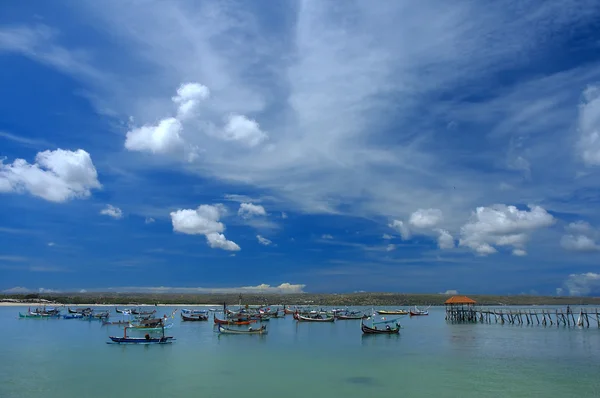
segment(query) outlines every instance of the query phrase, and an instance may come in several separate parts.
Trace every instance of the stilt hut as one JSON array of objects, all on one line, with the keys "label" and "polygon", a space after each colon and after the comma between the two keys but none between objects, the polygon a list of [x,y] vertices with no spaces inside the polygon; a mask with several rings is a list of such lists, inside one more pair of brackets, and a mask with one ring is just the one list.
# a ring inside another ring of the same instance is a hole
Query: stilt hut
[{"label": "stilt hut", "polygon": [[446,315],[446,320],[460,323],[477,322],[477,314],[475,309],[476,301],[466,296],[454,296],[445,301]]}]

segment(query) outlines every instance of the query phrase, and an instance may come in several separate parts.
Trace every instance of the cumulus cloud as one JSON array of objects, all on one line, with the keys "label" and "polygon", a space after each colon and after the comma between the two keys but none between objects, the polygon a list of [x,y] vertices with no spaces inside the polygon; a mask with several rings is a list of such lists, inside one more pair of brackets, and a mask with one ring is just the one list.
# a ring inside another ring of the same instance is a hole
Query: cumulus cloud
[{"label": "cumulus cloud", "polygon": [[281,218],[283,219],[287,219],[288,217],[288,216],[285,212],[281,212]]},{"label": "cumulus cloud", "polygon": [[565,291],[567,291],[569,295],[574,296],[600,295],[600,274],[591,272],[586,273],[576,274],[571,274],[564,283],[564,288],[557,288],[557,294],[561,294]]},{"label": "cumulus cloud", "polygon": [[170,213],[172,223],[174,231],[191,235],[205,235],[208,245],[212,248],[218,248],[230,251],[239,251],[240,247],[235,242],[227,240],[223,234],[226,226],[219,220],[225,211],[223,206],[217,205],[201,205],[196,209],[182,209]]},{"label": "cumulus cloud", "polygon": [[3,159],[0,159],[0,192],[28,193],[52,202],[65,202],[71,199],[89,197],[92,190],[101,188],[96,169],[89,154],[81,149],[74,151],[59,149],[52,151],[48,150],[38,153],[32,165],[23,159],[17,159],[11,164],[4,164]]},{"label": "cumulus cloud", "polygon": [[431,228],[435,226],[443,219],[443,215],[441,210],[437,209],[419,209],[412,213],[410,217],[409,222],[412,226],[419,228]]},{"label": "cumulus cloud", "polygon": [[183,148],[184,143],[181,137],[182,125],[180,121],[174,118],[162,119],[157,125],[147,125],[130,130],[126,134],[125,148],[131,151],[141,151],[164,154],[178,151]]},{"label": "cumulus cloud", "polygon": [[150,224],[155,222],[155,219],[151,217],[146,217],[145,220],[145,224]]},{"label": "cumulus cloud", "polygon": [[123,217],[123,213],[121,209],[110,204],[107,204],[106,208],[102,209],[100,212],[100,214],[109,216],[116,219],[120,219]]},{"label": "cumulus cloud", "polygon": [[590,86],[583,92],[583,101],[579,108],[579,117],[578,124],[580,136],[578,147],[581,157],[585,163],[592,166],[596,166],[600,165],[600,86]]},{"label": "cumulus cloud", "polygon": [[438,229],[437,231],[439,234],[437,241],[438,241],[438,245],[440,249],[449,249],[454,248],[455,244],[453,236],[447,231],[442,229]]},{"label": "cumulus cloud", "polygon": [[249,218],[255,216],[266,216],[266,212],[263,206],[259,205],[255,205],[251,203],[241,203],[238,211],[238,215],[244,218]]},{"label": "cumulus cloud", "polygon": [[487,255],[497,252],[496,246],[512,246],[514,255],[522,255],[526,254],[524,247],[530,235],[534,230],[551,226],[555,221],[554,217],[541,207],[537,206],[529,206],[529,210],[520,210],[513,206],[500,204],[489,207],[478,207],[472,215],[471,220],[461,228],[461,237],[458,245],[468,247],[480,255]]},{"label": "cumulus cloud", "polygon": [[396,249],[396,245],[392,244],[388,244],[385,249],[385,250],[389,252],[390,251],[392,251]]},{"label": "cumulus cloud", "polygon": [[600,250],[600,245],[597,244],[596,241],[600,235],[600,232],[588,223],[583,221],[579,221],[574,223],[571,223],[565,227],[567,233],[561,238],[560,245],[566,250],[580,252],[592,252]]},{"label": "cumulus cloud", "polygon": [[172,101],[178,105],[177,116],[180,119],[186,119],[195,115],[198,110],[201,101],[207,99],[211,93],[207,86],[197,83],[184,83],[177,89],[177,95],[172,98]]},{"label": "cumulus cloud", "polygon": [[267,246],[272,244],[272,241],[260,235],[257,235],[256,237],[259,243],[263,245]]},{"label": "cumulus cloud", "polygon": [[211,248],[217,248],[229,251],[239,251],[240,247],[236,243],[225,238],[224,234],[218,233],[210,233],[206,235],[207,242]]},{"label": "cumulus cloud", "polygon": [[333,236],[329,234],[324,234],[320,237],[323,239],[325,239],[329,240],[333,239]]},{"label": "cumulus cloud", "polygon": [[394,220],[389,224],[388,225],[389,227],[394,229],[398,232],[400,233],[402,240],[406,240],[410,239],[412,235],[410,230],[409,228],[403,221],[399,220]]},{"label": "cumulus cloud", "polygon": [[382,235],[382,239],[386,240],[390,240],[393,239],[393,236],[385,233]]},{"label": "cumulus cloud", "polygon": [[[171,98],[172,102],[177,105],[177,113],[175,117],[165,117],[155,124],[149,124],[129,130],[126,135],[125,148],[131,151],[149,152],[157,154],[172,154],[184,153],[186,158],[190,162],[195,161],[199,155],[200,148],[191,142],[198,142],[193,137],[201,133],[206,137],[214,137],[224,141],[237,142],[248,147],[255,147],[268,139],[268,135],[260,129],[258,122],[241,114],[229,114],[222,128],[218,127],[211,120],[201,120],[201,103],[210,98],[210,91],[208,87],[196,82],[182,83],[177,90],[177,94]],[[205,112],[208,116],[211,112]]]},{"label": "cumulus cloud", "polygon": [[221,138],[228,141],[233,141],[241,143],[250,147],[255,147],[267,139],[268,135],[260,129],[259,124],[254,120],[248,118],[242,115],[238,115],[234,114],[229,116],[226,124],[222,132],[219,136]]}]

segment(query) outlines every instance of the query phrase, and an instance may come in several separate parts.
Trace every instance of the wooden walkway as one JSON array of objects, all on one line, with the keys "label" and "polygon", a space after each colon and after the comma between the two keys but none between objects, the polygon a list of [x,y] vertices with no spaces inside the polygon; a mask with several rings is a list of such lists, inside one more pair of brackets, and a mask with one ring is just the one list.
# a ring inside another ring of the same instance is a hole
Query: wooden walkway
[{"label": "wooden walkway", "polygon": [[584,327],[589,328],[591,326],[600,328],[600,312],[598,308],[563,309],[547,309],[537,308],[533,309],[497,308],[492,309],[476,308],[448,308],[446,311],[446,320],[457,323],[493,323],[521,325],[563,326],[572,327]]}]

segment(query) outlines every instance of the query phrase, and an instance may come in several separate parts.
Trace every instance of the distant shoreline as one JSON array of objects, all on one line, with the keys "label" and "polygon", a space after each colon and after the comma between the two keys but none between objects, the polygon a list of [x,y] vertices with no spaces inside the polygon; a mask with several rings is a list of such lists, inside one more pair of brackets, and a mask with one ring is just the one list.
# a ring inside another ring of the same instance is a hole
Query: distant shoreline
[{"label": "distant shoreline", "polygon": [[[0,302],[1,306],[24,305],[43,305],[46,299],[45,305],[98,306],[127,306],[131,307],[142,306],[208,306],[237,305],[240,301],[240,293],[199,294],[161,293],[55,293],[33,294],[0,294],[0,300],[20,300],[20,303]],[[373,293],[324,294],[302,293],[288,294],[262,293],[241,293],[241,305],[336,306],[396,306],[400,307],[419,306],[443,306],[445,301],[452,295],[442,294]],[[533,305],[563,306],[570,305],[600,305],[600,297],[540,296],[530,296],[522,295],[514,296],[465,294],[476,301],[477,305],[484,306],[522,305],[526,306]]]}]

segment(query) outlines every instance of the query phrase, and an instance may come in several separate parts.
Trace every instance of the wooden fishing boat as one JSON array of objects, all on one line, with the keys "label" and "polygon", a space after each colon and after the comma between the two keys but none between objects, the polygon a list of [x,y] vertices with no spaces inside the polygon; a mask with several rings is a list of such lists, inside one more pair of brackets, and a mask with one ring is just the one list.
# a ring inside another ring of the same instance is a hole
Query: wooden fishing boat
[{"label": "wooden fishing boat", "polygon": [[377,314],[382,315],[408,315],[409,313],[408,311],[400,309],[396,310],[376,310]]},{"label": "wooden fishing boat", "polygon": [[157,310],[149,311],[142,311],[138,309],[132,309],[131,312],[131,314],[138,315],[151,315],[157,312],[155,311]]},{"label": "wooden fishing boat", "polygon": [[364,324],[364,322],[361,322],[361,329],[364,334],[399,334],[400,328],[400,326],[401,325],[397,324],[393,327],[387,325],[383,328],[379,328],[375,326],[370,327]]},{"label": "wooden fishing boat", "polygon": [[350,313],[348,314],[336,314],[336,319],[341,320],[357,320],[369,318],[368,317],[366,314],[360,314]]},{"label": "wooden fishing boat", "polygon": [[80,319],[84,318],[84,315],[80,313],[74,313],[76,314],[71,313],[71,314],[61,316],[64,318],[62,319]]},{"label": "wooden fishing boat", "polygon": [[415,309],[413,311],[411,308],[410,312],[410,316],[425,316],[429,315],[428,310],[429,306],[427,309],[423,310],[418,309],[415,305]]},{"label": "wooden fishing boat", "polygon": [[186,315],[186,314],[182,312],[181,315],[182,321],[190,322],[203,321],[208,321],[208,315],[202,314],[192,314]]},{"label": "wooden fishing boat", "polygon": [[74,310],[72,310],[69,306],[68,308],[68,312],[71,314],[76,314],[81,313],[85,314],[86,313],[90,313],[93,311],[92,308],[77,308]]},{"label": "wooden fishing boat", "polygon": [[232,329],[224,327],[220,324],[219,323],[218,328],[219,333],[226,334],[244,334],[246,335],[251,334],[255,334],[264,335],[268,333],[265,325],[262,326],[258,329],[254,329],[250,326],[247,330],[237,329]]},{"label": "wooden fishing boat", "polygon": [[[130,322],[125,320],[113,321],[107,321],[103,320],[102,322],[102,326],[115,325],[130,325]],[[133,326],[132,324],[131,326]]]},{"label": "wooden fishing boat", "polygon": [[305,316],[298,314],[295,316],[296,320],[304,322],[334,322],[336,318],[332,316],[328,317],[327,316],[323,317],[315,317]]},{"label": "wooden fishing boat", "polygon": [[106,343],[109,344],[140,344],[144,345],[149,344],[168,344],[173,343],[174,337],[170,336],[165,336],[164,332],[164,328],[162,328],[162,336],[158,337],[153,337],[147,334],[143,337],[133,337],[127,336],[127,331],[128,327],[124,327],[124,337],[108,336],[112,340]]},{"label": "wooden fishing boat", "polygon": [[214,322],[215,324],[224,325],[250,325],[251,323],[255,323],[258,321],[254,320],[233,320],[235,319],[224,320],[218,319],[215,314],[214,318]]}]

